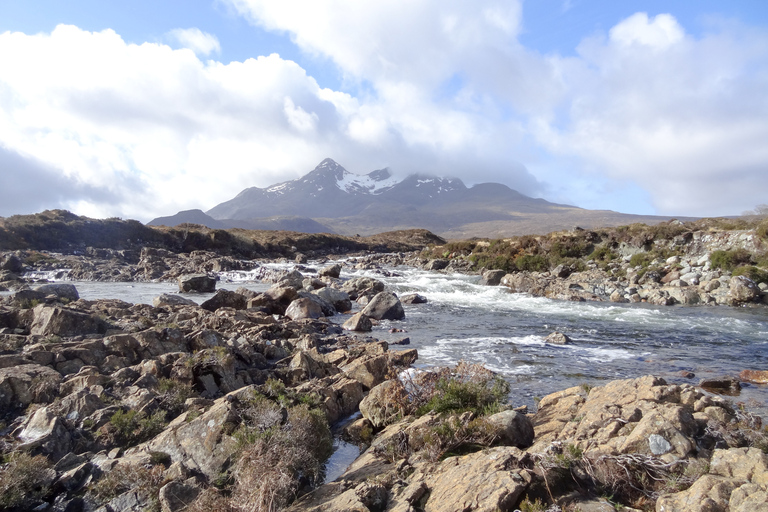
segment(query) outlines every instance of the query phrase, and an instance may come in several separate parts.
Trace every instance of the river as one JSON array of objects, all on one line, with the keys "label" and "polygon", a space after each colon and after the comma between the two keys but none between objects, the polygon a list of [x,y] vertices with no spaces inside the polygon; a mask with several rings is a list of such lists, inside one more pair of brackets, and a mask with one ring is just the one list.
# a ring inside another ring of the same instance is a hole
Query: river
[{"label": "river", "polygon": [[[737,376],[742,369],[768,369],[768,307],[740,308],[720,306],[660,306],[558,301],[510,293],[504,288],[478,285],[479,276],[431,272],[405,267],[386,269],[394,275],[386,277],[376,270],[354,270],[345,266],[341,277],[369,276],[382,280],[399,295],[415,292],[428,297],[428,304],[405,305],[406,319],[402,321],[382,321],[370,335],[392,342],[408,336],[410,344],[402,348],[418,348],[420,366],[449,365],[462,359],[480,363],[504,376],[511,385],[510,399],[513,404],[533,406],[538,398],[552,392],[576,385],[598,386],[607,381],[651,374],[662,377],[671,383],[698,383],[699,379],[726,375]],[[178,291],[176,283],[131,283],[73,282],[83,299],[114,298],[137,303],[150,303],[156,295]],[[768,386],[749,384],[733,400],[746,403],[750,409],[765,417],[768,412]],[[222,274],[218,287],[235,290],[239,285],[258,291],[266,290],[271,284],[252,280],[252,275],[241,272]],[[545,344],[544,338],[554,331],[565,333],[575,342],[570,345]],[[211,296],[202,294],[189,296],[200,303]],[[349,315],[338,315],[331,319],[341,324]],[[695,373],[694,379],[683,378],[682,371]],[[269,266],[289,268],[293,266],[273,264]],[[391,333],[391,328],[405,331]],[[318,269],[311,261],[308,267]]]}]

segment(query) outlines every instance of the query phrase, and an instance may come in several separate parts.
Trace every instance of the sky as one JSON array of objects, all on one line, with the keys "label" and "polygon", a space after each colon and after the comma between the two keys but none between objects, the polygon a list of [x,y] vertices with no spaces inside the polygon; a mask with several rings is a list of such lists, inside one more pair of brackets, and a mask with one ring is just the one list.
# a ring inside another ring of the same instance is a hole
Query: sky
[{"label": "sky", "polygon": [[117,217],[146,221],[188,209],[207,210],[251,186],[264,187],[303,176],[328,156],[358,175],[387,167],[397,176],[418,173],[460,178],[468,185],[496,181],[531,196],[591,209],[609,209],[626,213],[690,216],[738,215],[768,201],[768,2],[749,0],[475,0],[141,0],[0,0],[0,217],[62,208],[94,218]]}]

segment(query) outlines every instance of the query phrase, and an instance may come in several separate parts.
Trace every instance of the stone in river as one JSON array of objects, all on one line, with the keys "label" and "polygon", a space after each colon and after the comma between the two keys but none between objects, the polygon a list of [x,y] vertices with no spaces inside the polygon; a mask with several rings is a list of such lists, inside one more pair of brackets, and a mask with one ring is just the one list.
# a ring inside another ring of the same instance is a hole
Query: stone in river
[{"label": "stone in river", "polygon": [[205,274],[186,274],[178,277],[179,291],[184,293],[188,292],[211,293],[215,291],[215,286],[216,282],[214,278],[212,278]]}]

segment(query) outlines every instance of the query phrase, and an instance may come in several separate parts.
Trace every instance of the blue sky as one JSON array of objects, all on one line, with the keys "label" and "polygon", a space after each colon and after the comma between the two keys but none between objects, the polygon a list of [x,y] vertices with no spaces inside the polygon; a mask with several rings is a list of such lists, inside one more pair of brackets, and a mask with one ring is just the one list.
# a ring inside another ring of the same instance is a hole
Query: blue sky
[{"label": "blue sky", "polygon": [[328,156],[358,174],[387,166],[399,175],[421,172],[458,177],[469,183],[498,181],[529,195],[588,208],[670,215],[734,215],[768,201],[768,27],[768,3],[751,1],[484,0],[470,4],[456,0],[409,0],[381,2],[346,0],[194,0],[186,1],[6,0],[0,3],[0,216],[60,207],[93,217],[118,216],[146,220],[189,208],[209,209],[249,186],[264,186],[303,175]]}]

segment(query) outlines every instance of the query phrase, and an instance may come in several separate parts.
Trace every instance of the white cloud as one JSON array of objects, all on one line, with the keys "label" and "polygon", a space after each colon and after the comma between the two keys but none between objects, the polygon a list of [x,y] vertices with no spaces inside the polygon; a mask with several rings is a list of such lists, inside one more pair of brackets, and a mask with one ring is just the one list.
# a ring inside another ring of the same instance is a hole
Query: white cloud
[{"label": "white cloud", "polygon": [[192,28],[184,29],[179,28],[169,31],[168,36],[184,48],[187,48],[199,55],[207,56],[213,53],[220,53],[221,49],[220,44],[216,36],[208,33],[203,32],[197,28]]},{"label": "white cloud", "polygon": [[226,64],[197,57],[218,51],[216,46],[197,46],[197,53],[160,44],[128,44],[112,30],[92,33],[70,26],[59,26],[50,34],[0,33],[0,146],[47,176],[55,169],[70,185],[61,206],[145,220],[187,208],[209,208],[249,186],[265,186],[301,175],[326,157],[333,157],[353,172],[366,172],[389,165],[398,173],[422,171],[462,177],[466,182],[501,181],[527,194],[543,195],[533,172],[557,195],[548,199],[600,207],[597,189],[627,191],[644,207],[651,201],[661,214],[735,214],[765,201],[768,137],[768,35],[734,24],[715,28],[700,38],[692,37],[670,14],[634,14],[608,31],[583,40],[575,57],[541,56],[518,43],[522,12],[520,1],[486,0],[471,4],[457,0],[394,0],[388,3],[347,0],[284,1],[228,0],[239,12],[263,28],[285,32],[306,52],[332,61],[359,94],[323,89],[298,65],[275,54]]},{"label": "white cloud", "polygon": [[641,12],[630,16],[610,29],[610,39],[622,45],[640,44],[659,49],[665,48],[675,44],[682,40],[684,36],[684,31],[671,14],[660,14],[649,20],[647,13]]}]

